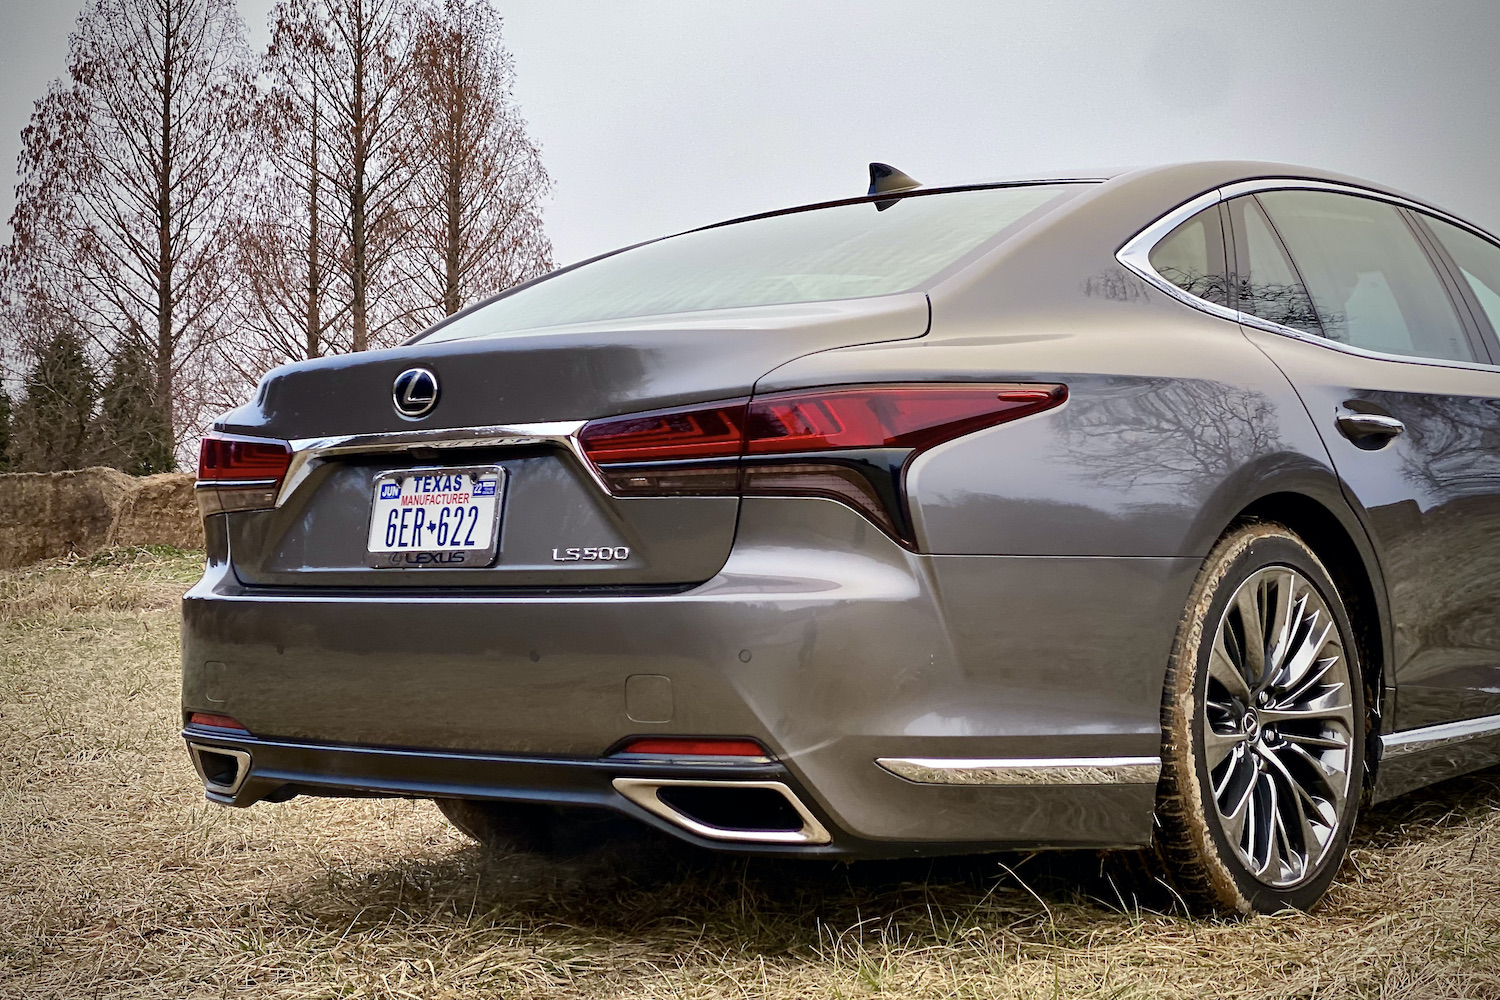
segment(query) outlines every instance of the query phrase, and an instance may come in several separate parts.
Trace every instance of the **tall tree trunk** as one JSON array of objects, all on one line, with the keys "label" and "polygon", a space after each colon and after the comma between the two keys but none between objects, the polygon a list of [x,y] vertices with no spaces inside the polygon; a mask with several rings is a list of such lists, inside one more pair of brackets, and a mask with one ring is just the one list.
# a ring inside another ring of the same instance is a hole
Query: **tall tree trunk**
[{"label": "tall tree trunk", "polygon": [[[445,246],[443,305],[444,314],[450,316],[458,312],[462,305],[461,288],[462,275],[460,254],[462,243],[462,205],[463,183],[461,155],[453,155],[448,158],[445,182],[446,235]],[[456,126],[449,134],[450,149],[457,145]]]},{"label": "tall tree trunk", "polygon": [[172,115],[176,73],[175,48],[177,25],[172,16],[174,12],[171,3],[163,8],[164,25],[161,60],[161,108],[159,162],[157,166],[157,196],[156,200],[158,256],[156,280],[157,290],[157,332],[155,350],[155,403],[162,416],[164,428],[173,428],[173,359],[176,343],[173,320],[173,270],[175,260],[172,245],[173,207],[172,203],[173,127]]},{"label": "tall tree trunk", "polygon": [[353,52],[353,97],[352,106],[353,152],[351,193],[351,307],[353,328],[351,348],[357,353],[368,348],[367,310],[367,252],[366,211],[367,203],[366,176],[369,154],[369,110],[365,103],[366,52],[364,46],[364,10],[360,0],[355,0],[359,5],[356,28],[358,41]]},{"label": "tall tree trunk", "polygon": [[320,294],[322,280],[320,258],[319,151],[318,96],[315,90],[312,97],[307,205],[309,217],[307,256],[308,261],[305,336],[306,358],[318,358],[322,354],[321,335],[322,324]]}]

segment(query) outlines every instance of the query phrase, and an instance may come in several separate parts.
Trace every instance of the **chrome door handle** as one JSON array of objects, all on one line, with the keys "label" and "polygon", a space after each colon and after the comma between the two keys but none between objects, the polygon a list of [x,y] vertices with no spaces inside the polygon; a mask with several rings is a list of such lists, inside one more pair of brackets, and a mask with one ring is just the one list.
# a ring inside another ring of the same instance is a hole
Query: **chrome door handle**
[{"label": "chrome door handle", "polygon": [[1383,444],[1404,432],[1406,426],[1398,419],[1384,414],[1365,413],[1342,409],[1337,412],[1335,421],[1340,431],[1345,437],[1358,444],[1371,439],[1379,439],[1379,444]]}]

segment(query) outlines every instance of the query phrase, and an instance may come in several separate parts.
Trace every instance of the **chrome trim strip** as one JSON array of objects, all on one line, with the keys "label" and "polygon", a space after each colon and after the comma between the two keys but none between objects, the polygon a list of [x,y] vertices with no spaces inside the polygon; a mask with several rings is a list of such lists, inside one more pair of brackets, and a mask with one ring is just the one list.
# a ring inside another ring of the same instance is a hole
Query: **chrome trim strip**
[{"label": "chrome trim strip", "polygon": [[[628,799],[655,815],[700,836],[721,841],[753,843],[826,844],[832,841],[830,834],[790,789],[783,782],[768,780],[713,780],[615,777],[612,781],[613,787]],[[656,792],[662,787],[690,787],[768,789],[778,792],[796,811],[803,823],[801,830],[733,830],[710,826],[680,813],[659,799]]]},{"label": "chrome trim strip", "polygon": [[389,432],[297,439],[289,442],[293,453],[275,504],[280,507],[327,457],[341,455],[384,454],[417,448],[458,449],[485,447],[516,447],[543,444],[557,445],[570,452],[595,482],[607,492],[603,479],[584,454],[577,436],[587,421],[574,420],[524,424],[496,425]]},{"label": "chrome trim strip", "polygon": [[891,773],[910,781],[927,784],[1014,786],[1119,784],[1155,784],[1159,778],[1161,763],[1159,756],[1134,757],[1020,758],[980,759],[945,758],[877,758],[876,763]]},{"label": "chrome trim strip", "polygon": [[1382,760],[1398,758],[1458,744],[1487,736],[1500,735],[1500,714],[1476,719],[1442,724],[1407,731],[1381,735]]},{"label": "chrome trim strip", "polygon": [[1271,177],[1236,182],[1203,194],[1179,206],[1149,225],[1125,243],[1115,255],[1119,263],[1160,291],[1202,312],[1246,326],[1352,355],[1380,360],[1491,372],[1500,371],[1500,365],[1427,358],[1378,352],[1345,344],[1269,321],[1195,297],[1159,275],[1150,264],[1149,255],[1157,243],[1179,225],[1198,212],[1215,204],[1248,194],[1278,190],[1316,190],[1355,195],[1389,203],[1441,219],[1493,242],[1500,241],[1479,227],[1443,211],[1403,197],[1356,185],[1307,179]]},{"label": "chrome trim strip", "polygon": [[202,490],[222,488],[262,488],[275,486],[277,482],[273,477],[264,479],[216,480],[195,480],[194,490]]}]

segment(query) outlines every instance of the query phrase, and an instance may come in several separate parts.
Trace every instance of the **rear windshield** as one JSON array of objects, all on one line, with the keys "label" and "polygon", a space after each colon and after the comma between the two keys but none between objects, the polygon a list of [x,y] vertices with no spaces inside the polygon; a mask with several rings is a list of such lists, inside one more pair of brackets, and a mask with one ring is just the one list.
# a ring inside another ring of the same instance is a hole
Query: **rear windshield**
[{"label": "rear windshield", "polygon": [[546,279],[453,320],[421,338],[425,342],[447,341],[590,321],[748,306],[802,303],[890,294],[911,290],[1030,213],[1078,186],[1036,184],[969,190],[835,206],[766,217],[685,233],[626,250]]}]

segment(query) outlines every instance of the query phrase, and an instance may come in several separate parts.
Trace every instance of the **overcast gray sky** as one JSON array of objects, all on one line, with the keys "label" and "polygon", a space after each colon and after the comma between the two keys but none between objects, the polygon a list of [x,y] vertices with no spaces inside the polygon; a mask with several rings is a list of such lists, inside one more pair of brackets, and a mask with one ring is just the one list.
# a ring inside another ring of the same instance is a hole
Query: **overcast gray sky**
[{"label": "overcast gray sky", "polygon": [[[1495,230],[1500,228],[1500,4],[1492,0],[1291,2],[1287,0],[996,2],[853,0],[496,0],[518,71],[516,94],[556,186],[545,217],[561,263],[624,244],[757,210],[863,192],[867,160],[884,160],[929,183],[1046,173],[1062,169],[1229,157],[1277,159],[1340,170],[1402,187]],[[65,69],[65,53],[79,0],[0,0],[0,163],[6,180],[0,210],[9,217],[13,166],[32,101]],[[239,0],[253,44],[264,45],[270,0]]]}]

